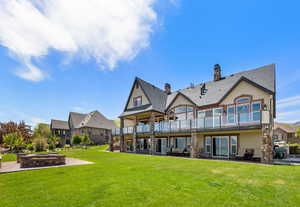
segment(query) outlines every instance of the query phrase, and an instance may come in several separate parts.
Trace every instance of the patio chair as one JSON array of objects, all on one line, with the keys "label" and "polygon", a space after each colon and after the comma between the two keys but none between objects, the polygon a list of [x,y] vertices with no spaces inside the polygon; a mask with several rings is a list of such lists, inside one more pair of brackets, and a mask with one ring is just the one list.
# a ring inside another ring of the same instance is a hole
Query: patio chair
[{"label": "patio chair", "polygon": [[254,155],[255,150],[253,149],[251,149],[247,148],[246,150],[245,148],[244,158],[243,156],[244,160],[252,160]]}]

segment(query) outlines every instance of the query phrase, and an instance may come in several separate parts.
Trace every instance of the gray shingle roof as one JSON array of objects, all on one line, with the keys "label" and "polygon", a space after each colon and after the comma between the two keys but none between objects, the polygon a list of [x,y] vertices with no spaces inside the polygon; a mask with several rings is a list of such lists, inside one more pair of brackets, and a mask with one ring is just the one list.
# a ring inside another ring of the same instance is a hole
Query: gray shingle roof
[{"label": "gray shingle roof", "polygon": [[137,81],[139,85],[140,85],[146,96],[149,100],[150,103],[151,104],[146,107],[137,107],[133,109],[126,110],[119,116],[125,116],[138,113],[154,110],[155,111],[161,112],[163,113],[164,112],[167,99],[167,95],[168,96],[164,91],[145,81],[137,77],[134,83]]},{"label": "gray shingle roof", "polygon": [[275,65],[271,64],[251,70],[241,72],[225,77],[221,80],[217,81],[209,81],[205,83],[207,91],[205,95],[200,98],[200,90],[204,83],[196,85],[192,88],[187,88],[176,91],[168,95],[162,90],[143,80],[139,78],[136,79],[142,87],[152,105],[151,105],[144,109],[129,110],[125,110],[120,116],[125,116],[142,112],[153,110],[164,112],[172,102],[178,93],[181,93],[191,100],[194,103],[198,106],[204,106],[219,103],[224,97],[239,81],[244,80],[252,82],[266,90],[272,92],[276,93],[275,84]]},{"label": "gray shingle roof", "polygon": [[69,130],[69,125],[67,121],[57,120],[51,120],[51,128],[54,129],[58,129]]},{"label": "gray shingle roof", "polygon": [[83,114],[75,112],[70,112],[70,120],[72,124],[71,126],[74,126],[76,128],[80,128],[80,124],[82,120],[86,117],[87,114]]},{"label": "gray shingle roof", "polygon": [[87,114],[83,114],[72,112],[70,112],[70,118],[73,123],[74,128],[75,128],[89,127],[94,128],[111,129],[116,127],[114,121],[112,120],[107,119],[104,115],[97,111],[94,111]]},{"label": "gray shingle roof", "polygon": [[[178,91],[185,95],[193,101],[196,105],[201,106],[209,105],[218,103],[232,88],[237,83],[242,79],[245,78],[259,85],[272,92],[275,92],[275,64],[265,66],[255,69],[237,73],[230,76],[225,77],[219,81],[210,81],[205,83],[207,91],[205,95],[200,98],[200,90],[203,84],[196,85],[194,88],[187,88]],[[175,92],[169,95],[166,107],[171,103],[175,96],[176,96],[177,92]]]}]

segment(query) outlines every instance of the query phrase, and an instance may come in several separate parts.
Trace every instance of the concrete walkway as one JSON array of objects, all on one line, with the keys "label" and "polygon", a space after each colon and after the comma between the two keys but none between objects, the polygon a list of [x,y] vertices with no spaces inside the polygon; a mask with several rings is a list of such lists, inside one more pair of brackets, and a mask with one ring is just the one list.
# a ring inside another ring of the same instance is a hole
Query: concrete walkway
[{"label": "concrete walkway", "polygon": [[80,165],[93,164],[93,162],[85,161],[73,158],[66,158],[66,163],[65,165],[49,166],[44,167],[26,168],[20,168],[20,163],[15,162],[17,161],[7,162],[2,162],[2,166],[0,169],[0,174],[3,173],[15,172],[22,171],[31,170],[35,170],[49,168],[55,168],[60,167],[71,166]]}]

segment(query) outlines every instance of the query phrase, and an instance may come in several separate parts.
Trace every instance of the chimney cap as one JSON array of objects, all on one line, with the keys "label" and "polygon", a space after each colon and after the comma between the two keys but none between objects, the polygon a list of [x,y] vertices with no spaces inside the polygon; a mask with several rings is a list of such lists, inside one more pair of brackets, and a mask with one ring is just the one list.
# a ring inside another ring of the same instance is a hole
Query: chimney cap
[{"label": "chimney cap", "polygon": [[215,64],[214,67],[215,71],[217,69],[221,69],[221,66],[219,64]]},{"label": "chimney cap", "polygon": [[171,94],[171,84],[169,83],[165,83],[164,90],[168,95]]}]

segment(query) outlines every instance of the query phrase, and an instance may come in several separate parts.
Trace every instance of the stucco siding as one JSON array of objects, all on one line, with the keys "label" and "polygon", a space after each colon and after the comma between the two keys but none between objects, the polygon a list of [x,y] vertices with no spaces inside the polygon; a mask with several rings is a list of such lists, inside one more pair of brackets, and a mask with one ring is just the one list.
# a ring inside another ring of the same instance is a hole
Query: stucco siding
[{"label": "stucco siding", "polygon": [[243,156],[245,152],[246,149],[253,149],[255,150],[254,157],[261,157],[261,150],[262,136],[262,132],[247,132],[243,133],[242,131],[239,136],[239,149],[238,154],[241,156]]},{"label": "stucco siding", "polygon": [[244,81],[243,81],[239,83],[232,91],[221,103],[222,105],[233,104],[235,99],[236,98],[243,95],[251,95],[253,98],[253,100],[262,99],[263,99],[265,104],[267,104],[269,110],[270,108],[270,94],[269,94],[258,88]]},{"label": "stucco siding", "polygon": [[187,99],[183,96],[181,95],[179,95],[175,100],[169,107],[169,109],[170,109],[177,106],[182,105],[193,105],[193,103],[192,103]]}]

